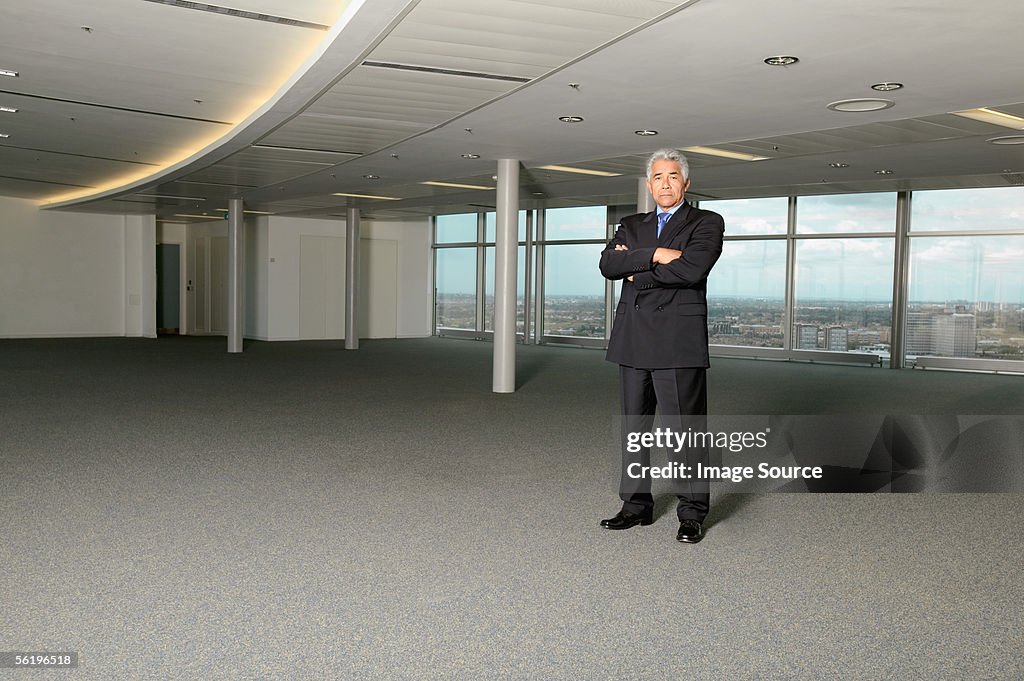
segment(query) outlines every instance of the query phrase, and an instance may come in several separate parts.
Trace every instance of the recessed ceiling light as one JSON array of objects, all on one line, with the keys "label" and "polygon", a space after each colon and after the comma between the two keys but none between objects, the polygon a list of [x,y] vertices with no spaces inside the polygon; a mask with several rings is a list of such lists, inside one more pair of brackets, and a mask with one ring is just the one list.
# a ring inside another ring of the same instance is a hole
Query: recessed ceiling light
[{"label": "recessed ceiling light", "polygon": [[970,110],[951,112],[955,115],[992,124],[1019,130],[1024,128],[1024,118],[1009,114],[989,108],[979,108]]},{"label": "recessed ceiling light", "polygon": [[844,162],[833,162],[828,165],[833,168],[845,168],[849,167],[849,164]]},{"label": "recessed ceiling light", "polygon": [[371,180],[375,180],[380,179],[380,176],[373,174],[366,174],[362,176],[365,179]]},{"label": "recessed ceiling light", "polygon": [[582,168],[557,165],[546,165],[537,167],[540,169],[597,176],[610,177],[621,176],[620,173]]},{"label": "recessed ceiling light", "polygon": [[882,110],[894,106],[895,102],[890,100],[869,98],[856,98],[836,101],[827,105],[828,109],[841,112],[868,112]]},{"label": "recessed ceiling light", "polygon": [[545,195],[544,192],[532,192],[532,195],[535,196],[543,196]]},{"label": "recessed ceiling light", "polygon": [[223,219],[223,216],[211,216],[207,214],[197,215],[199,214],[174,214],[175,217],[180,217],[201,219],[212,220],[219,220]]},{"label": "recessed ceiling light", "polygon": [[462,156],[461,157],[465,159],[479,159],[481,155],[477,154],[465,153],[460,155]]},{"label": "recessed ceiling light", "polygon": [[772,56],[764,59],[764,63],[771,65],[782,65],[782,66],[795,64],[799,61],[798,57],[786,55],[778,55],[776,56]]},{"label": "recessed ceiling light", "polygon": [[658,134],[658,131],[646,129],[637,130],[633,133],[639,136],[654,136]]},{"label": "recessed ceiling light", "polygon": [[681,149],[683,151],[732,159],[737,160],[752,161],[767,160],[769,157],[760,156],[752,154],[704,146],[692,146]]},{"label": "recessed ceiling light", "polygon": [[401,200],[401,197],[395,197],[376,195],[372,195],[356,193],[347,193],[337,192],[332,195],[338,196],[356,198],[360,198],[380,200],[393,200],[391,201]]},{"label": "recessed ceiling light", "polygon": [[560,116],[558,119],[559,121],[567,123],[578,123],[584,121],[583,117],[574,115],[570,115],[568,116]]},{"label": "recessed ceiling light", "polygon": [[884,175],[889,175],[894,174],[895,171],[890,169],[882,169],[878,170],[874,170],[875,174]]},{"label": "recessed ceiling light", "polygon": [[18,109],[14,107],[2,106],[0,106],[0,112],[11,113],[17,113]]},{"label": "recessed ceiling light", "polygon": [[988,139],[987,142],[997,145],[1019,145],[1024,144],[1024,135],[1012,135],[1008,136],[1002,136]]},{"label": "recessed ceiling light", "polygon": [[18,71],[16,71],[5,69],[0,68],[0,76],[19,77]]},{"label": "recessed ceiling light", "polygon": [[490,186],[477,185],[432,181],[426,181],[419,184],[425,185],[443,187],[479,190],[492,190],[496,187]]},{"label": "recessed ceiling light", "polygon": [[871,89],[878,91],[892,91],[900,89],[904,87],[902,83],[894,82],[883,82],[870,85]]},{"label": "recessed ceiling light", "polygon": [[9,138],[10,135],[6,133],[0,133],[0,139],[4,139]]}]

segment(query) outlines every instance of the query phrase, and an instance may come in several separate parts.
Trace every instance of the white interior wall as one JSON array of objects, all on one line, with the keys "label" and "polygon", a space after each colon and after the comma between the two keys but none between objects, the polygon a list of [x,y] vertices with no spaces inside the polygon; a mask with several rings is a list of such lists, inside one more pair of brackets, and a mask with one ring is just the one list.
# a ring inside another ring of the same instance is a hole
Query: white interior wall
[{"label": "white interior wall", "polygon": [[[156,291],[155,252],[156,242],[182,244],[183,286],[189,281],[188,259],[194,258],[194,239],[226,236],[226,222],[192,225],[156,224],[154,217],[41,211],[33,201],[0,197],[0,337],[137,336],[156,337]],[[246,221],[246,337],[269,340],[299,340],[300,236],[345,237],[345,219],[314,220],[270,216]],[[396,337],[422,337],[431,335],[431,256],[428,218],[406,221],[362,221],[361,238],[395,241],[398,253]],[[188,328],[188,310],[193,301],[186,295],[182,305],[183,329]],[[344,252],[338,270],[344,276]]]},{"label": "white interior wall", "polygon": [[[303,338],[300,328],[301,237],[333,237],[345,239],[345,219],[311,219],[270,216],[258,218],[256,239],[267,245],[264,252],[249,241],[250,292],[262,296],[266,303],[266,324],[246,325],[249,337],[267,340],[299,340]],[[362,239],[383,239],[397,242],[398,254],[397,337],[422,337],[431,335],[430,267],[432,262],[430,247],[429,219],[409,221],[362,221],[360,230]],[[345,270],[343,246],[338,256],[337,272],[343,279]]]},{"label": "white interior wall", "polygon": [[397,337],[426,337],[432,334],[432,312],[433,298],[431,288],[433,259],[429,218],[397,221],[367,220],[360,225],[362,238],[379,239],[389,239],[398,242],[398,284]]},{"label": "white interior wall", "polygon": [[152,216],[129,216],[41,211],[33,201],[0,196],[0,337],[38,337],[155,335],[155,221]]}]

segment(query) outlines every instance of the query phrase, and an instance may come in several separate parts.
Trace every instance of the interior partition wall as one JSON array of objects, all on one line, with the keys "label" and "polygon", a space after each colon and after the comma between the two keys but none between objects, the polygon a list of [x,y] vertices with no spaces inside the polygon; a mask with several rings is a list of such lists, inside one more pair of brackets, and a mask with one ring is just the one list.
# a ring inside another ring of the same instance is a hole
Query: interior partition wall
[{"label": "interior partition wall", "polygon": [[[853,362],[880,365],[1024,372],[1024,187],[847,194],[703,201],[700,205],[723,214],[727,226],[723,254],[709,280],[709,335],[714,355]],[[521,212],[518,328],[524,341],[605,347],[619,284],[601,279],[597,266],[599,255],[624,207],[588,206]],[[435,333],[486,338],[492,309],[493,231],[488,231],[488,213],[437,217],[435,231]]]}]

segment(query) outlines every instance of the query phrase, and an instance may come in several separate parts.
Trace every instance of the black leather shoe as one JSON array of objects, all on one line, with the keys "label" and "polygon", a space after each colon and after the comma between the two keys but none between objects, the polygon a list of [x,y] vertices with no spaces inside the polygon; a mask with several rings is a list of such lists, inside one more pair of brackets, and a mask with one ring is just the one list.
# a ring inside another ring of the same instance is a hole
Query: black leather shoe
[{"label": "black leather shoe", "polygon": [[653,523],[653,509],[641,514],[637,514],[627,511],[621,511],[612,518],[602,520],[600,524],[606,529],[619,530],[627,529],[637,525],[645,526]]},{"label": "black leather shoe", "polygon": [[677,541],[685,543],[699,543],[704,537],[704,531],[701,523],[695,520],[681,520],[678,532],[676,537]]}]

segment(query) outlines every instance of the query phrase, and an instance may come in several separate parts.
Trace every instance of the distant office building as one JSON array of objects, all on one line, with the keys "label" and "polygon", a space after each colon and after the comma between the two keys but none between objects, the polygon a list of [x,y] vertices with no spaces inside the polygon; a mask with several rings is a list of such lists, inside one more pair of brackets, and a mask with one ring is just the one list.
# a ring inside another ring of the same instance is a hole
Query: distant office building
[{"label": "distant office building", "polygon": [[948,315],[940,315],[933,318],[933,351],[935,355],[954,357],[973,357],[976,353],[976,320],[974,314],[958,313]]},{"label": "distant office building", "polygon": [[844,352],[848,351],[849,335],[848,330],[842,327],[829,327],[826,331],[826,336],[825,349],[829,351]]},{"label": "distant office building", "polygon": [[905,350],[908,355],[927,355],[933,353],[933,314],[925,312],[909,312],[907,318],[905,345]]},{"label": "distant office building", "polygon": [[795,327],[796,334],[794,345],[796,349],[806,349],[813,350],[818,348],[818,327],[815,325],[797,324]]}]

